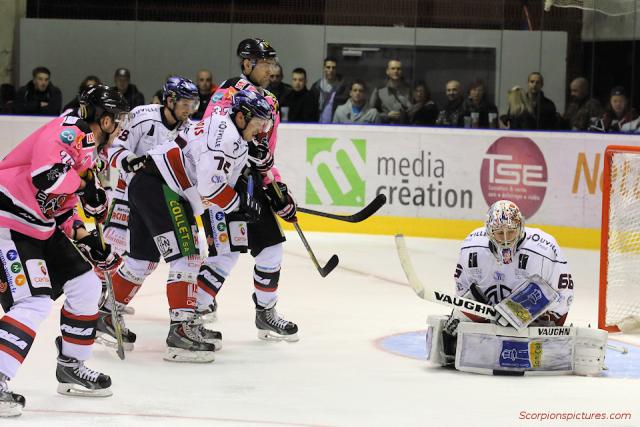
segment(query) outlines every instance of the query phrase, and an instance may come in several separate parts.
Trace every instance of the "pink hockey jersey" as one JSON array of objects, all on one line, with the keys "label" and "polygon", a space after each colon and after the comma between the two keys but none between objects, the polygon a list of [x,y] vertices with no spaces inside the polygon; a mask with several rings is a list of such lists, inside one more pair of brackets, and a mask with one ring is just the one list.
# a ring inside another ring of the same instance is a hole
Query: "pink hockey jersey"
[{"label": "pink hockey jersey", "polygon": [[0,163],[0,227],[5,227],[43,241],[52,235],[56,227],[61,227],[67,235],[71,234],[73,221],[80,220],[75,209],[79,199],[75,193],[79,188],[82,174],[93,165],[94,136],[89,127],[83,120],[73,116],[62,116],[52,120],[32,133],[8,154]]},{"label": "pink hockey jersey", "polygon": [[[260,141],[266,141],[270,152],[274,155],[277,141],[277,129],[280,122],[280,116],[278,103],[276,97],[266,90],[257,88],[250,82],[246,76],[242,75],[240,77],[229,79],[225,81],[220,85],[219,89],[214,92],[204,113],[203,117],[210,117],[214,112],[217,114],[225,114],[230,112],[232,97],[234,93],[240,90],[247,90],[260,92],[272,107],[274,122],[271,130],[266,134],[261,134],[256,137]],[[281,177],[278,170],[275,166],[270,170],[276,181],[281,181]],[[263,185],[267,186],[270,182],[269,178],[265,177]]]}]

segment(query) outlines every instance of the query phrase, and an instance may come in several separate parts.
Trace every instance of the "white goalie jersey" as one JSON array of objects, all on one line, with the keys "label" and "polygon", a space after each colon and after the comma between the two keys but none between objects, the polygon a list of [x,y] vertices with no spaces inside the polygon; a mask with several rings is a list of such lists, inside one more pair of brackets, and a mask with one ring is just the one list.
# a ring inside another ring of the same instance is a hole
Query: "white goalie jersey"
[{"label": "white goalie jersey", "polygon": [[552,324],[563,325],[573,299],[573,282],[570,270],[560,248],[554,238],[540,229],[525,227],[525,237],[518,246],[513,260],[509,263],[500,263],[490,248],[490,243],[484,227],[472,231],[463,242],[458,263],[454,274],[457,295],[472,298],[470,289],[474,282],[489,304],[494,306],[511,294],[514,289],[533,276],[539,276],[559,294],[559,299],[548,307],[547,311],[540,318]]}]

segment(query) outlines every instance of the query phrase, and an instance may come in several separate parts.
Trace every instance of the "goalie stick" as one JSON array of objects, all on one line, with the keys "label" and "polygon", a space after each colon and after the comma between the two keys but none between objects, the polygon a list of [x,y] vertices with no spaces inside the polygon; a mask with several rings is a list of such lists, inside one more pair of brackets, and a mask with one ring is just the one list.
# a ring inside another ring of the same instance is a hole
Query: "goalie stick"
[{"label": "goalie stick", "polygon": [[357,223],[365,220],[377,212],[386,202],[386,196],[380,193],[376,198],[361,210],[351,215],[340,215],[324,212],[302,207],[297,208],[298,211],[312,215],[323,217],[331,219],[353,223]]},{"label": "goalie stick", "polygon": [[499,317],[498,311],[491,306],[474,300],[450,294],[435,290],[423,284],[418,277],[412,265],[403,235],[399,234],[395,236],[395,242],[400,262],[407,278],[409,284],[420,298],[431,302],[438,303],[462,310],[481,317],[487,319],[496,321]]}]

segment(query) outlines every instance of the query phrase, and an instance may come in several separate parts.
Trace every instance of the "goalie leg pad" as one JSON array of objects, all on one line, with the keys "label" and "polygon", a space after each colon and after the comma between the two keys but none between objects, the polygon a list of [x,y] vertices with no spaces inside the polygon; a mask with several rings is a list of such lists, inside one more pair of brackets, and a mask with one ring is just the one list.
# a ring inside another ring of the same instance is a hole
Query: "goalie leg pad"
[{"label": "goalie leg pad", "polygon": [[604,348],[606,344],[606,332],[587,328],[557,327],[533,327],[518,331],[492,324],[463,323],[458,328],[458,350],[456,356],[456,370],[485,374],[542,375],[576,374],[581,375],[597,375],[603,367]]},{"label": "goalie leg pad", "polygon": [[444,325],[448,318],[448,316],[442,315],[430,315],[427,319],[426,346],[427,361],[430,366],[445,366],[444,349],[442,339],[442,333]]}]

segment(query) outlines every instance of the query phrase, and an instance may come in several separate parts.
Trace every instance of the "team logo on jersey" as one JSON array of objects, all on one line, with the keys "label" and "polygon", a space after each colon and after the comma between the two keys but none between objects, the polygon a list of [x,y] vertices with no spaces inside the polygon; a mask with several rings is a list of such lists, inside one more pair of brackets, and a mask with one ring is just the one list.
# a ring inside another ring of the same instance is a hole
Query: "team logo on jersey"
[{"label": "team logo on jersey", "polygon": [[30,259],[26,261],[26,269],[30,278],[31,285],[35,288],[46,287],[51,287],[51,282],[46,268],[45,261],[41,259]]},{"label": "team logo on jersey", "polygon": [[511,200],[517,204],[526,218],[533,216],[540,207],[544,199],[548,182],[548,170],[543,153],[532,139],[521,137],[500,137],[487,150],[482,161],[480,176],[481,186],[484,197],[488,205],[503,199]]},{"label": "team logo on jersey", "polygon": [[9,250],[7,253],[7,258],[11,261],[13,261],[17,259],[17,252],[14,250]]},{"label": "team logo on jersey", "polygon": [[501,284],[496,284],[498,285],[493,285],[487,288],[485,292],[485,296],[489,303],[496,304],[511,294],[511,288]]},{"label": "team logo on jersey", "polygon": [[59,135],[60,139],[64,144],[71,145],[76,140],[76,136],[77,136],[74,130],[72,129],[64,129]]},{"label": "team logo on jersey", "polygon": [[306,203],[316,205],[324,204],[338,206],[365,206],[365,182],[364,177],[366,166],[366,140],[362,139],[327,138],[313,138],[307,138],[306,162],[309,166],[306,181]]}]

